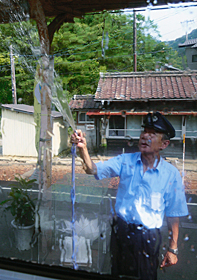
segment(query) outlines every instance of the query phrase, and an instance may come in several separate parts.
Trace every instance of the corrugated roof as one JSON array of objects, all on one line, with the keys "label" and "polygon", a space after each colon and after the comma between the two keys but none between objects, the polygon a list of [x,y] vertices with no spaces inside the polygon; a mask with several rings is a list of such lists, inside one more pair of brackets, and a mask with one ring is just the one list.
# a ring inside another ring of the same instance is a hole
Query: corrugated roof
[{"label": "corrugated roof", "polygon": [[98,104],[94,101],[94,97],[96,96],[92,95],[88,94],[90,95],[75,95],[73,99],[70,101],[69,105],[71,109],[96,109],[98,108]]},{"label": "corrugated roof", "polygon": [[184,99],[196,99],[197,95],[197,71],[183,72],[176,72],[178,71],[169,72],[136,72],[114,73],[100,73],[100,78],[96,92],[95,97],[95,101],[108,100],[113,101],[111,100],[130,101],[137,100],[141,101],[148,100],[160,99],[164,100],[169,99],[173,100]]},{"label": "corrugated roof", "polygon": [[[34,114],[34,107],[29,105],[21,104],[2,104],[1,107],[5,109],[7,109],[13,111],[20,112],[28,114]],[[52,111],[51,114],[53,118],[61,118],[62,116],[62,114],[60,112],[56,111]]]}]

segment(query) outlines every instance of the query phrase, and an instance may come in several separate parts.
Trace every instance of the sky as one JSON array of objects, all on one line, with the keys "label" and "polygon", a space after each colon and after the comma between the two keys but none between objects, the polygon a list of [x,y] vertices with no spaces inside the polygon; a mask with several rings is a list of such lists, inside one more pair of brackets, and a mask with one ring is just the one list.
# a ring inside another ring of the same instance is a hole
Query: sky
[{"label": "sky", "polygon": [[[151,20],[154,20],[154,23],[156,23],[161,36],[160,40],[165,41],[173,40],[180,37],[187,34],[186,33],[190,33],[192,30],[197,28],[197,3],[192,3],[193,7],[186,7],[182,6],[185,4],[180,4],[168,6],[154,6],[157,8],[161,8],[166,7],[166,9],[156,10],[154,10],[150,8],[146,9],[146,11],[137,11],[137,13],[139,13],[143,14],[146,18],[150,17]],[[187,5],[189,5],[188,2]]]}]

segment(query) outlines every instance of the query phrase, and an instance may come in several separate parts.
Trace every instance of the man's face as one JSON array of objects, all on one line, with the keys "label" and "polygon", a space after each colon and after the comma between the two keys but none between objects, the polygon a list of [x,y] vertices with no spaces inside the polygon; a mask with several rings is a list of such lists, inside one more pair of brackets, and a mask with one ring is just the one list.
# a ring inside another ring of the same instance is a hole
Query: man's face
[{"label": "man's face", "polygon": [[155,131],[154,129],[145,127],[143,132],[141,133],[139,141],[139,149],[142,154],[152,154],[156,155],[158,154],[160,150],[162,150],[166,147],[165,143],[166,141],[170,142],[167,140],[164,141],[162,140],[163,134]]}]

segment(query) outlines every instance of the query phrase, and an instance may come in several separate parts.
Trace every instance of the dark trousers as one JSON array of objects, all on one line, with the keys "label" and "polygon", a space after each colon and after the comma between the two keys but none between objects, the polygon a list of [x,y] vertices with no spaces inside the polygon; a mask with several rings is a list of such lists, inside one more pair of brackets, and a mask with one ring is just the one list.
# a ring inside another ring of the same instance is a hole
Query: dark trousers
[{"label": "dark trousers", "polygon": [[112,267],[112,274],[115,278],[119,275],[135,276],[137,279],[146,280],[157,280],[157,270],[159,262],[159,249],[161,242],[161,235],[159,229],[153,229],[149,230],[145,228],[141,225],[128,224],[121,219],[117,218],[113,220],[111,241]]}]

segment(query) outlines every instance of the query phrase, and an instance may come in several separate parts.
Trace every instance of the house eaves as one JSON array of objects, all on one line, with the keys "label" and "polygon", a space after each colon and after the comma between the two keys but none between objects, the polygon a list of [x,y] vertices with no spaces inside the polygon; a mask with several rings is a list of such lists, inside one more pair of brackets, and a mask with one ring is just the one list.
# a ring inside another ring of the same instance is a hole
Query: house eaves
[{"label": "house eaves", "polygon": [[[32,115],[34,114],[34,107],[29,105],[23,104],[2,104],[0,107],[3,109],[9,110],[15,112],[27,114]],[[62,118],[62,114],[60,112],[56,111],[52,111],[51,114],[52,118]]]},{"label": "house eaves", "polygon": [[188,47],[192,46],[195,47],[192,45],[196,45],[197,43],[197,38],[193,39],[187,40],[183,43],[178,45],[178,47]]},{"label": "house eaves", "polygon": [[[152,98],[146,99],[137,99],[125,100],[121,99],[123,100],[116,99],[110,100],[110,102],[126,102],[124,101],[129,102],[142,102],[157,101],[192,101],[196,100],[197,102],[197,97],[193,98],[189,98],[185,99],[187,98],[180,99],[176,98],[178,99],[174,99],[160,98],[161,99],[156,98],[150,99]],[[101,101],[105,102],[109,102],[109,100],[110,99],[105,99],[101,100],[99,99],[95,99],[95,102],[101,102]]]},{"label": "house eaves", "polygon": [[[104,10],[118,10],[128,8],[138,8],[147,7],[147,1],[137,0],[126,0],[122,1],[112,0],[96,0],[92,1],[88,0],[40,0],[39,2],[43,10],[46,17],[51,18],[56,17],[60,19],[64,22],[73,22],[75,17],[80,18],[87,13],[91,13],[100,12]],[[35,1],[29,0],[0,0],[0,23],[6,23],[10,22],[17,21],[27,20],[27,14],[29,14],[31,19],[35,19],[35,14],[34,5]],[[159,6],[167,4],[167,1],[161,0],[157,0],[157,5]],[[180,0],[173,0],[173,2],[178,4]],[[186,2],[191,2],[191,0],[184,0],[186,6]],[[20,16],[17,17],[12,15],[19,15],[20,12]]]},{"label": "house eaves", "polygon": [[[90,111],[85,114],[91,117],[113,116],[122,116],[122,111],[116,111],[118,112],[112,111]],[[197,116],[197,111],[168,111],[166,112],[160,111],[161,114],[166,115],[170,115],[185,116],[189,115],[188,116],[192,115],[193,116]],[[131,115],[136,116],[138,115],[143,116],[148,115],[146,114],[150,111],[124,111],[124,116],[129,116]]]},{"label": "house eaves", "polygon": [[83,109],[81,110],[97,109],[99,106],[99,104],[95,102],[95,96],[93,95],[87,94],[89,95],[74,95],[74,96],[70,102],[69,101],[69,106],[71,110],[76,110]]}]

